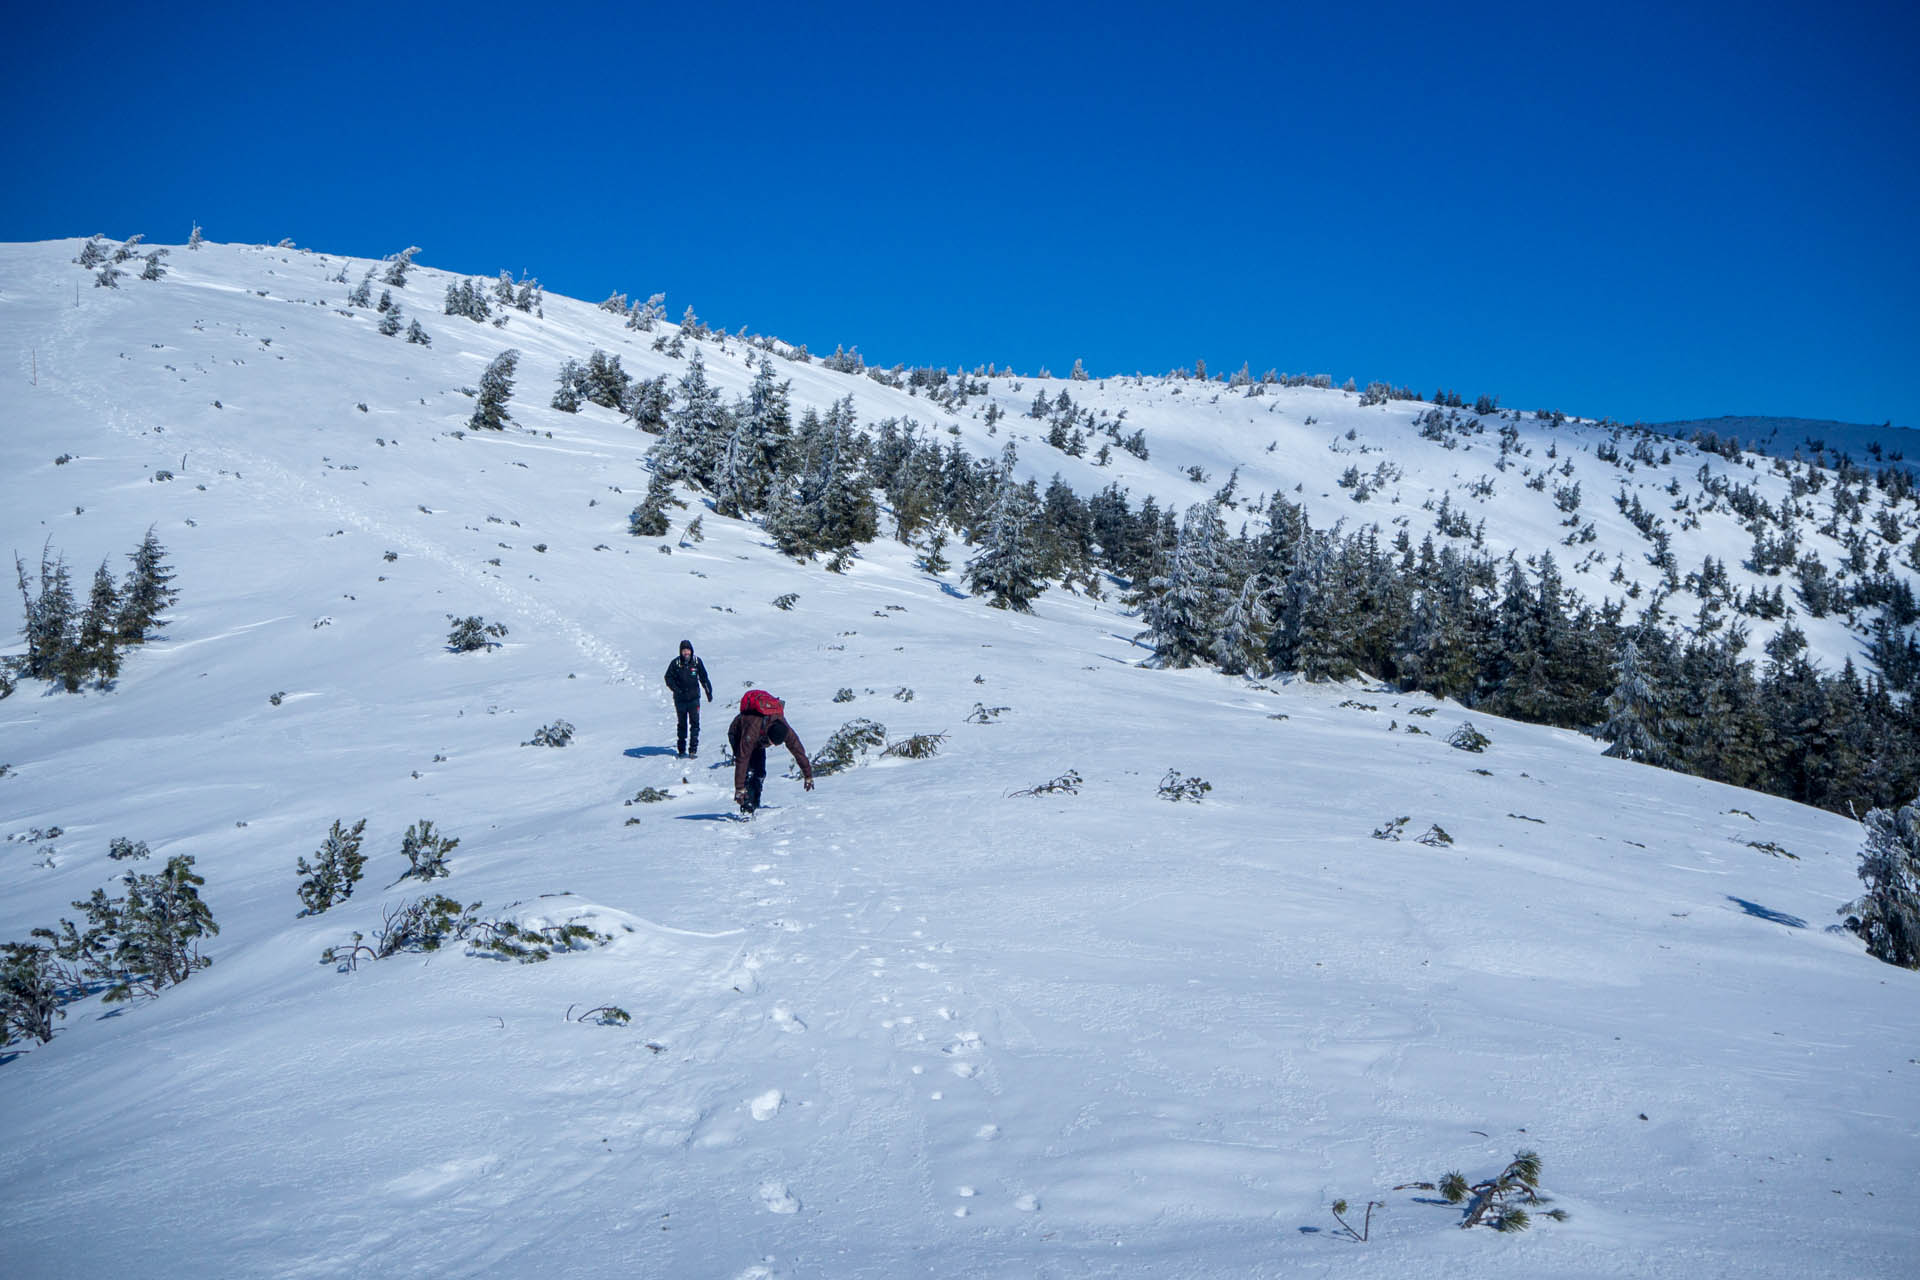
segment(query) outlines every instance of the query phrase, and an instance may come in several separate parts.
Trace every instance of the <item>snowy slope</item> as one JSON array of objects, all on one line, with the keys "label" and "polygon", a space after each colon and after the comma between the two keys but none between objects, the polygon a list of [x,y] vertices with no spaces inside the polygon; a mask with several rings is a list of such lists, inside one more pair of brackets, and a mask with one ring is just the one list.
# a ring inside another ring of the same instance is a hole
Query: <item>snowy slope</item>
[{"label": "snowy slope", "polygon": [[[422,269],[397,296],[435,341],[411,347],[346,308],[336,257],[234,245],[173,252],[167,279],[93,290],[67,244],[0,247],[0,331],[17,357],[0,406],[7,545],[30,560],[47,541],[85,576],[156,528],[183,592],[163,639],[134,651],[116,690],[65,696],[28,684],[0,707],[1,938],[21,938],[124,870],[105,855],[115,835],[195,857],[220,927],[211,968],[146,1004],[75,1003],[54,1041],[0,1064],[0,1274],[62,1277],[109,1266],[154,1275],[488,1274],[537,1266],[583,1275],[733,1276],[1910,1275],[1917,1262],[1914,974],[1879,965],[1828,924],[1856,887],[1857,823],[1766,797],[1605,758],[1581,735],[1474,716],[1494,745],[1478,756],[1446,746],[1461,709],[1392,693],[1141,670],[1137,618],[1055,590],[1026,618],[990,611],[880,542],[841,576],[779,558],[757,528],[706,514],[704,542],[627,536],[649,438],[602,409],[546,410],[559,362],[603,347],[640,375],[684,369],[591,305],[558,298],[499,329],[437,314],[448,276]],[[1250,400],[1214,386],[1047,382],[1147,433],[1153,457],[1099,468],[1023,441],[1023,467],[1181,503],[1206,497],[1238,463],[1244,495],[1297,486],[1316,516],[1431,521],[1421,502],[1494,470],[1491,432],[1451,451],[1418,437],[1411,407],[1301,388]],[[461,838],[444,891],[528,922],[588,920],[613,942],[527,967],[446,951],[335,970],[317,957],[406,897],[399,833],[422,816]],[[950,737],[932,760],[869,760],[808,794],[776,775],[759,821],[730,821],[730,772],[717,766],[727,703],[749,684],[782,693],[810,747],[852,716]],[[1572,1216],[1516,1237],[1454,1230],[1459,1213],[1397,1183],[1492,1174],[1520,1147],[1541,1152],[1545,1187]],[[1591,456],[1602,428],[1527,422],[1526,447],[1577,461],[1607,560],[1578,585],[1597,597],[1612,566],[1646,569],[1607,489],[1730,464],[1693,453],[1628,474]],[[862,422],[908,416],[984,455],[1035,423],[948,413],[866,378],[790,364],[796,406],[854,396]],[[294,866],[338,819],[364,818],[373,862],[350,902],[301,919]],[[682,635],[699,645],[717,687],[699,762],[675,762],[662,671]],[[1558,535],[1558,511],[1513,470],[1486,506],[1488,544],[1534,554]],[[507,345],[523,351],[513,432],[460,436],[480,369]],[[450,614],[507,623],[496,652],[446,653]],[[1337,1238],[1329,1202],[1383,1200],[1367,1244]],[[1737,561],[1746,536],[1709,519],[1675,546]],[[703,344],[711,377],[731,393],[748,379],[739,342]],[[1385,460],[1402,476],[1359,505],[1335,481]],[[1169,769],[1213,784],[1197,804],[1156,794]],[[992,397],[1017,416],[1040,383],[997,377]],[[521,745],[558,718],[579,730],[562,750]],[[567,1019],[609,1002],[633,1013],[627,1028]],[[1074,769],[1079,793],[1010,796]]]}]

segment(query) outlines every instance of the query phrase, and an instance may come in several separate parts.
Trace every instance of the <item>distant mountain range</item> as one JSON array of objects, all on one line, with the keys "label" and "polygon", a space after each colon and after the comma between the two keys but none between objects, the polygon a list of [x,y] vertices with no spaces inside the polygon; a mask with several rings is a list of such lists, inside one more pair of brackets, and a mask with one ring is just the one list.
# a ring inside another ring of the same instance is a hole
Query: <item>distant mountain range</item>
[{"label": "distant mountain range", "polygon": [[1737,437],[1742,445],[1778,457],[1792,457],[1797,452],[1806,460],[1829,464],[1844,457],[1864,466],[1905,464],[1909,470],[1920,468],[1920,430],[1884,424],[1879,426],[1787,417],[1731,415],[1722,417],[1645,424],[1649,429],[1685,439],[1701,432],[1711,432],[1723,439]]}]

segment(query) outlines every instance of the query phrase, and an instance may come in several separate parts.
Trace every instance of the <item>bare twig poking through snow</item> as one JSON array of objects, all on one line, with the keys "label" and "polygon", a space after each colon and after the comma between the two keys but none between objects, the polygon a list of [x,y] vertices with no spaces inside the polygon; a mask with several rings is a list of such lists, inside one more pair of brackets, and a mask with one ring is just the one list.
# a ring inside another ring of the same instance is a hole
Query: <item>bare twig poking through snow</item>
[{"label": "bare twig poking through snow", "polygon": [[1009,798],[1024,796],[1035,796],[1063,792],[1076,795],[1083,780],[1077,770],[1070,769],[1064,774],[1029,788],[1009,793]]},{"label": "bare twig poking through snow", "polygon": [[1345,1215],[1349,1209],[1348,1202],[1342,1198],[1332,1203],[1331,1210],[1343,1232],[1357,1242],[1365,1243],[1369,1238],[1371,1216],[1374,1209],[1386,1207],[1383,1202],[1369,1200],[1365,1207],[1362,1227],[1357,1230],[1346,1220]]}]

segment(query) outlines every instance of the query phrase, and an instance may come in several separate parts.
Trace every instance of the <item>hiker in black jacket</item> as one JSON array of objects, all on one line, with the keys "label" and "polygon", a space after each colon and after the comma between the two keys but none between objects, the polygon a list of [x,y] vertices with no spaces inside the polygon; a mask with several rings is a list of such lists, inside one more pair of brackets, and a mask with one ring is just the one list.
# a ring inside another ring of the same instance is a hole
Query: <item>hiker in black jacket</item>
[{"label": "hiker in black jacket", "polygon": [[712,686],[703,662],[697,657],[690,640],[681,640],[678,657],[667,668],[664,679],[673,694],[677,718],[677,753],[682,757],[697,756],[700,730],[700,695],[703,688],[708,702],[713,700]]}]

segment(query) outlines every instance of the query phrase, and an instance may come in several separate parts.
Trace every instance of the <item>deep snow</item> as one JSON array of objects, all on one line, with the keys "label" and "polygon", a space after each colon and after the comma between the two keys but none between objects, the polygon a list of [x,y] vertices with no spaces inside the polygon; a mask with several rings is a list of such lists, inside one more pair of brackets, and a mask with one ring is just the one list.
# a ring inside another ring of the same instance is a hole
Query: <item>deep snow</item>
[{"label": "deep snow", "polygon": [[[94,290],[67,243],[0,247],[0,330],[13,354],[0,449],[7,545],[31,561],[49,539],[81,580],[156,528],[183,593],[163,638],[132,653],[116,690],[68,696],[25,685],[0,711],[0,937],[21,938],[116,876],[111,837],[194,855],[220,927],[210,970],[131,1008],[75,1003],[55,1039],[0,1064],[0,1272],[10,1276],[492,1274],[511,1269],[650,1276],[1909,1276],[1920,1264],[1914,1209],[1920,976],[1876,963],[1831,924],[1856,887],[1857,823],[1768,797],[1601,757],[1595,741],[1390,692],[1141,669],[1137,618],[1055,589],[1028,618],[992,611],[883,541],[839,576],[781,559],[756,528],[707,514],[702,542],[627,536],[649,439],[604,410],[547,410],[559,360],[607,348],[636,373],[681,370],[604,312],[562,298],[499,329],[437,314],[448,276],[422,268],[397,296],[435,345],[379,337],[323,255],[236,245],[172,252],[167,279]],[[1154,459],[1101,470],[1023,442],[1025,468],[1187,503],[1240,463],[1244,493],[1295,488],[1332,517],[1414,516],[1428,491],[1491,471],[1491,453],[1442,452],[1413,434],[1412,411],[1303,388],[1240,402],[1214,388],[1111,380],[1062,386],[1146,429]],[[526,921],[588,920],[613,943],[527,967],[446,951],[335,970],[317,957],[406,896],[399,833],[422,816],[462,839],[443,891]],[[724,709],[749,684],[780,692],[810,747],[854,715],[949,738],[930,761],[867,760],[808,794],[777,773],[758,821],[731,821]],[[1460,1213],[1398,1183],[1492,1174],[1521,1147],[1541,1153],[1544,1188],[1572,1217],[1514,1237],[1455,1230]],[[907,414],[985,454],[1032,421],[952,415],[866,379],[788,364],[797,407],[855,394],[863,422]],[[338,819],[368,818],[369,875],[349,903],[300,919],[294,866]],[[1573,584],[1598,597],[1613,566],[1641,559],[1589,452],[1595,428],[1526,423],[1528,444],[1579,458],[1608,559]],[[661,672],[685,634],[716,680],[700,761],[676,762]],[[484,363],[507,345],[523,351],[511,432],[456,438]],[[1551,500],[1502,474],[1487,540],[1533,552],[1559,535]],[[1331,481],[1363,446],[1404,474],[1371,504],[1352,504]],[[508,623],[498,651],[446,653],[449,615]],[[1366,1245],[1338,1237],[1329,1202],[1384,1200]],[[747,383],[739,341],[703,344],[711,377],[730,392]],[[1745,535],[1708,523],[1681,560],[1743,548]],[[1198,804],[1155,794],[1168,769],[1213,783]],[[520,745],[560,717],[578,729],[564,750]],[[1478,756],[1444,742],[1468,718],[1494,741]],[[1036,383],[998,378],[992,394],[1017,416]],[[567,1019],[608,1002],[633,1013],[627,1028]],[[1009,795],[1076,769],[1078,794]],[[1810,632],[1830,659],[1849,651],[1838,625]]]}]

